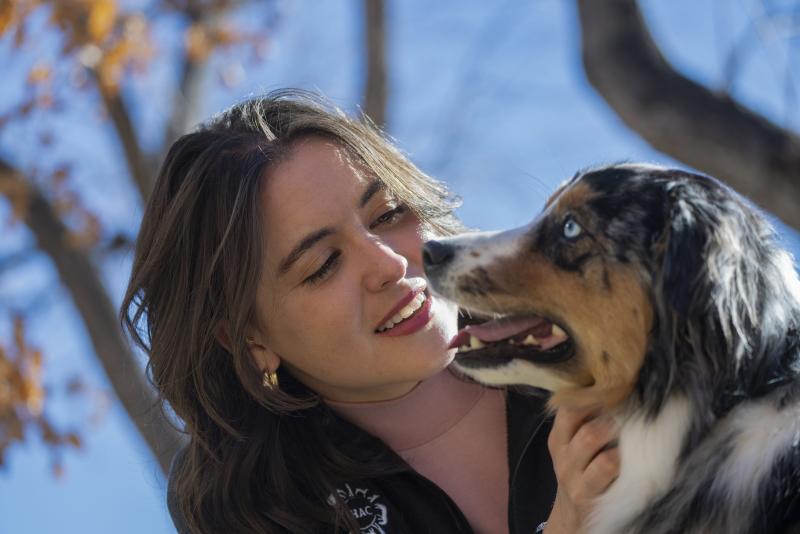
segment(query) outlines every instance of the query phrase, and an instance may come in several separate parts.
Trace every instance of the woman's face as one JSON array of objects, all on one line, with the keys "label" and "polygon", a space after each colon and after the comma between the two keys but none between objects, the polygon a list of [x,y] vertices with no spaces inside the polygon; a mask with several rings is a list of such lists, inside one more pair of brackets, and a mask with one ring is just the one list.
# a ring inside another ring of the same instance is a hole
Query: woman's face
[{"label": "woman's face", "polygon": [[[397,201],[332,141],[314,137],[297,142],[287,159],[268,170],[261,198],[266,251],[257,301],[258,312],[263,323],[252,351],[260,368],[273,370],[281,364],[302,382],[325,398],[341,401],[369,401],[396,398],[449,364],[455,352],[446,348],[456,331],[456,306],[429,295],[421,261],[421,246],[426,238],[419,219]],[[387,316],[399,319],[398,312],[409,317],[388,329]]]}]

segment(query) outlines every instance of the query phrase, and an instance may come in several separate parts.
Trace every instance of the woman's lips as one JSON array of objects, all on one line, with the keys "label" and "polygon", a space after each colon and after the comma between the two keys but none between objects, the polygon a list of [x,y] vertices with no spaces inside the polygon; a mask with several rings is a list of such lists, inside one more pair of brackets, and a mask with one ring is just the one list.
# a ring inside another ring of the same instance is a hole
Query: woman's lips
[{"label": "woman's lips", "polygon": [[398,324],[388,330],[377,333],[377,335],[385,337],[392,337],[408,335],[416,332],[426,326],[433,316],[432,307],[432,301],[433,297],[426,292],[426,298],[421,307],[410,316]]},{"label": "woman's lips", "polygon": [[380,322],[376,328],[376,330],[378,329],[387,322],[391,319],[401,310],[415,298],[419,293],[423,293],[426,289],[424,285],[422,287],[412,290],[393,307]]}]

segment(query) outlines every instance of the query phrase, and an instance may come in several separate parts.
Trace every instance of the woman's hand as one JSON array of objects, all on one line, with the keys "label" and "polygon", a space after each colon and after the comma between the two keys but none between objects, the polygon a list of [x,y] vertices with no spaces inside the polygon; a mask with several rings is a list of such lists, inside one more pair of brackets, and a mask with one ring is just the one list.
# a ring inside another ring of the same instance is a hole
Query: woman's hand
[{"label": "woman's hand", "polygon": [[603,493],[618,476],[620,465],[619,453],[615,443],[618,433],[615,423],[607,418],[596,418],[591,411],[563,409],[558,410],[548,440],[548,444],[558,484],[557,494],[554,506],[544,531],[545,534],[560,534],[580,532],[587,518],[594,500]]}]

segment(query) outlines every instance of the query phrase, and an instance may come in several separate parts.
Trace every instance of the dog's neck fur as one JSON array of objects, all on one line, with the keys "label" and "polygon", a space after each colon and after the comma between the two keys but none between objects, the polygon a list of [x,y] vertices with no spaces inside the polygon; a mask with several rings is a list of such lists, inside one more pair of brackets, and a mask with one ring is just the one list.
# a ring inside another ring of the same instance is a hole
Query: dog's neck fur
[{"label": "dog's neck fur", "polygon": [[[766,515],[762,498],[765,486],[771,482],[776,464],[784,460],[800,469],[800,382],[797,371],[800,354],[796,335],[789,334],[782,348],[785,354],[773,356],[782,362],[777,371],[768,373],[769,383],[759,384],[757,395],[750,386],[733,386],[724,382],[709,385],[701,396],[696,388],[691,395],[675,386],[668,389],[656,412],[640,395],[634,395],[614,414],[620,426],[619,448],[621,461],[620,476],[598,502],[587,532],[602,534],[633,532],[670,534],[680,524],[679,532],[710,532],[743,533],[752,531],[752,520]],[[692,508],[705,501],[714,503],[715,516],[700,518],[692,513]],[[710,409],[710,398],[726,396],[723,410]],[[800,488],[775,487],[776,495]],[[674,384],[686,384],[687,377],[677,376]]]},{"label": "dog's neck fur", "polygon": [[[619,477],[599,500],[586,532],[601,534],[630,533],[667,534],[675,532],[715,532],[738,533],[752,532],[752,521],[764,515],[763,504],[764,487],[770,483],[778,461],[792,459],[792,464],[800,463],[800,383],[780,386],[756,402],[740,403],[712,425],[703,437],[687,447],[692,435],[691,428],[699,414],[688,398],[680,394],[672,395],[654,418],[633,401],[620,409],[616,416],[620,426],[619,446],[621,465]],[[714,516],[698,517],[692,511],[701,502],[713,503]],[[798,489],[775,487],[775,495]]]}]

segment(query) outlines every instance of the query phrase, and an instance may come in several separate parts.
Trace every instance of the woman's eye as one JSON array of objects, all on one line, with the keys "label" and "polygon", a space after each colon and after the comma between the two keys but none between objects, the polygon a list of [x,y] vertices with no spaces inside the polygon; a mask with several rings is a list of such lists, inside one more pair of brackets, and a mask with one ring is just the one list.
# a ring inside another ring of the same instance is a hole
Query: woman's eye
[{"label": "woman's eye", "polygon": [[307,278],[303,280],[303,284],[312,285],[323,280],[336,264],[342,251],[336,251],[332,253],[321,267]]},{"label": "woman's eye", "polygon": [[568,239],[574,239],[581,235],[584,229],[574,219],[570,217],[565,222],[562,231],[563,236]]},{"label": "woman's eye", "polygon": [[370,225],[370,229],[373,229],[383,224],[389,224],[395,222],[406,212],[407,208],[406,204],[401,204],[396,207],[386,212],[381,215]]}]

